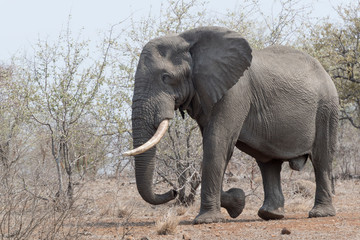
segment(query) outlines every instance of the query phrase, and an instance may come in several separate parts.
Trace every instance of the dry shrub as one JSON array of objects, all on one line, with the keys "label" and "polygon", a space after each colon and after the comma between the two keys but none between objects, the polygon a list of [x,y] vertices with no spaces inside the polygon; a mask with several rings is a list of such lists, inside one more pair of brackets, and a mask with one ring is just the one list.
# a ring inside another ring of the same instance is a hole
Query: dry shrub
[{"label": "dry shrub", "polygon": [[121,235],[122,235],[121,239],[132,239],[129,237],[131,234],[131,230],[132,232],[133,228],[131,225],[131,218],[133,217],[134,213],[134,208],[133,204],[132,206],[128,205],[130,206],[123,206],[118,209],[118,215],[117,217],[122,219],[121,227],[122,225],[122,231]]},{"label": "dry shrub", "polygon": [[58,194],[57,181],[47,176],[48,169],[39,167],[35,169],[29,168],[28,172],[21,171],[22,164],[15,164],[8,168],[0,168],[0,177],[2,184],[0,184],[0,239],[77,239],[85,232],[83,223],[87,221],[89,210],[89,200],[83,199],[82,195],[84,191],[80,182],[74,186],[74,194],[71,200],[65,192]]},{"label": "dry shrub", "polygon": [[120,207],[117,212],[117,217],[120,218],[125,218],[129,217],[132,213],[132,210],[127,208],[128,207]]},{"label": "dry shrub", "polygon": [[314,201],[314,196],[316,184],[311,181],[303,179],[298,179],[293,181],[289,181],[286,185],[287,187],[284,189],[287,196],[286,205],[286,212],[290,212],[294,213],[299,212],[305,212],[310,210],[312,206]]},{"label": "dry shrub", "polygon": [[186,214],[188,209],[186,207],[182,206],[181,206],[177,208],[176,211],[177,216],[182,216]]},{"label": "dry shrub", "polygon": [[176,229],[177,225],[178,227],[179,221],[174,217],[172,218],[168,218],[166,221],[162,222],[158,222],[157,225],[157,234],[162,235],[170,235],[175,233]]},{"label": "dry shrub", "polygon": [[156,222],[156,231],[158,235],[170,235],[175,233],[176,232],[176,228],[178,225],[180,221],[178,217],[171,211],[161,219],[160,220]]},{"label": "dry shrub", "polygon": [[80,227],[80,220],[83,220],[81,213],[74,204],[67,204],[68,200],[60,197],[56,198],[45,198],[26,190],[20,190],[15,188],[12,188],[20,191],[2,192],[1,199],[2,200],[0,218],[0,237],[7,239],[62,239],[66,238],[71,239],[77,238],[81,230]]},{"label": "dry shrub", "polygon": [[308,180],[300,179],[294,182],[293,194],[302,196],[304,198],[313,198],[314,196],[316,184]]}]

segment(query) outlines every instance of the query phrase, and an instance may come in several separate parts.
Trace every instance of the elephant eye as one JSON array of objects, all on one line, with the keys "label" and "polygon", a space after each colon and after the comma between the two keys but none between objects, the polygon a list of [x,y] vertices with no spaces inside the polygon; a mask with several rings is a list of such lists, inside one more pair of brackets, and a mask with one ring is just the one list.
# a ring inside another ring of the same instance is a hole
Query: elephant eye
[{"label": "elephant eye", "polygon": [[162,75],[162,81],[166,84],[171,84],[173,81],[172,82],[173,78],[170,74],[166,73],[165,73],[163,74]]}]

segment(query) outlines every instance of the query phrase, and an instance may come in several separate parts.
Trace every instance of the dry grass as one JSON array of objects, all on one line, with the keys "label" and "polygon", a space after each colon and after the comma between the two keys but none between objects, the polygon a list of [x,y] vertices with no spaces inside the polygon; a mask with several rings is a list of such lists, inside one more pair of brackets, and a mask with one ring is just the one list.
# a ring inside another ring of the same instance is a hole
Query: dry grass
[{"label": "dry grass", "polygon": [[171,209],[168,213],[167,215],[166,215],[156,222],[156,231],[158,235],[171,235],[176,233],[176,229],[179,224],[180,220],[179,217],[175,215],[173,209]]},{"label": "dry grass", "polygon": [[124,206],[122,207],[120,207],[117,211],[117,217],[120,218],[128,218],[130,215],[131,217],[131,215],[133,211],[130,207],[130,210],[128,207]]},{"label": "dry grass", "polygon": [[[232,221],[221,224],[198,226],[192,226],[191,222],[199,211],[201,197],[197,196],[195,204],[189,207],[178,206],[170,203],[165,205],[153,206],[144,202],[138,194],[134,184],[127,184],[123,186],[114,180],[102,179],[87,182],[81,187],[82,191],[77,190],[76,199],[71,208],[59,208],[55,202],[42,200],[31,195],[21,194],[16,198],[11,198],[8,193],[9,204],[3,204],[0,209],[7,214],[2,216],[3,223],[0,230],[0,238],[8,238],[14,235],[13,239],[21,239],[21,235],[14,236],[15,231],[7,231],[8,226],[4,223],[7,219],[17,225],[24,224],[20,232],[29,239],[140,239],[146,236],[150,239],[181,239],[185,236],[193,235],[198,237],[193,239],[203,239],[202,235],[221,234],[217,239],[243,239],[239,236],[251,236],[245,234],[254,234],[250,230],[249,225],[257,229],[266,226],[260,233],[267,237],[266,231],[270,231],[275,223],[280,224],[281,228],[273,230],[279,235],[282,228],[290,226],[291,236],[298,234],[297,226],[307,222],[306,227],[313,227],[313,224],[325,224],[327,220],[310,220],[306,217],[314,202],[315,184],[306,177],[302,179],[293,174],[290,178],[283,178],[283,190],[285,198],[285,213],[292,218],[282,221],[273,221],[265,222],[258,219],[257,212],[263,201],[263,191],[262,186],[252,189],[248,179],[241,179],[237,182],[225,183],[225,189],[242,186],[248,195],[246,199],[246,206],[243,213],[235,220],[229,218],[226,210],[222,209],[223,216]],[[347,216],[342,214],[352,214],[360,211],[356,195],[359,190],[360,182],[352,181],[339,182],[336,189],[337,193],[333,200],[339,214],[339,218],[329,219],[341,222]],[[355,219],[353,223],[346,225],[350,228],[360,226],[356,217],[350,216],[347,220]],[[25,226],[33,218],[34,230],[26,232]],[[250,232],[239,231],[239,225]],[[230,238],[235,232],[239,238]],[[289,225],[292,221],[296,221],[293,225]],[[257,184],[254,179],[253,186]],[[38,192],[44,192],[41,188]],[[357,233],[352,230],[351,234]]]},{"label": "dry grass", "polygon": [[312,198],[314,197],[315,189],[316,186],[314,182],[302,179],[299,179],[295,181],[293,185],[294,187],[293,193],[301,195],[302,197],[306,199],[308,198]]},{"label": "dry grass", "polygon": [[[246,206],[243,213],[236,219],[230,219],[226,211],[222,208],[222,213],[229,221],[225,223],[202,225],[190,225],[199,210],[201,197],[197,196],[196,203],[189,207],[183,207],[170,203],[156,206],[150,205],[143,201],[137,192],[135,185],[129,184],[116,188],[120,184],[111,183],[106,180],[97,180],[89,184],[92,189],[87,191],[96,197],[96,201],[91,203],[98,208],[100,203],[115,207],[109,215],[92,220],[93,228],[86,229],[87,236],[81,235],[80,239],[130,239],[234,239],[268,239],[273,235],[272,239],[323,239],[333,234],[338,239],[359,239],[355,237],[360,232],[356,230],[359,225],[358,217],[344,215],[345,210],[350,214],[359,212],[359,206],[355,193],[359,192],[360,183],[346,182],[337,182],[337,194],[334,198],[334,204],[339,213],[339,217],[318,219],[308,219],[307,215],[314,202],[314,183],[306,176],[302,180],[294,174],[289,178],[283,177],[283,189],[285,197],[285,203],[286,219],[279,221],[262,221],[257,216],[257,212],[263,201],[263,190],[261,185],[250,195],[246,199]],[[225,189],[242,186],[247,193],[252,192],[249,181],[245,179],[235,183],[226,184]],[[349,235],[342,237],[334,225],[349,228]],[[114,187],[116,194],[114,199],[103,187],[108,185],[107,189]],[[290,231],[290,235],[282,234],[284,227]],[[164,183],[163,189],[167,187]],[[343,208],[346,203],[347,208]],[[161,189],[157,191],[161,193]]]},{"label": "dry grass", "polygon": [[177,216],[182,216],[186,214],[188,210],[189,209],[184,206],[180,206],[176,208],[176,212]]},{"label": "dry grass", "polygon": [[311,210],[312,207],[314,203],[314,201],[313,199],[295,198],[293,199],[288,199],[285,203],[285,209],[287,213],[306,213]]}]

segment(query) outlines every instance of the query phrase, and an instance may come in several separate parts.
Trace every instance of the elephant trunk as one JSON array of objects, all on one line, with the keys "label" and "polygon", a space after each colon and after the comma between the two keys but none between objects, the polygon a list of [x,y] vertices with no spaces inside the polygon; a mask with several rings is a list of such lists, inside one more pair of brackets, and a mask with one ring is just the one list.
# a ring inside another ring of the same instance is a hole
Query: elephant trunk
[{"label": "elephant trunk", "polygon": [[[140,151],[135,157],[135,168],[136,184],[139,192],[143,199],[147,202],[155,205],[162,204],[174,199],[177,195],[177,192],[175,190],[171,190],[163,194],[155,194],[153,190],[153,178],[155,167],[155,162],[156,146],[152,146],[146,151]],[[133,132],[133,143],[134,147],[138,149],[150,142],[154,139],[153,135],[160,135],[158,131],[165,133],[168,125],[168,120],[164,121],[165,123],[165,127],[163,123],[158,126],[159,130],[155,132],[154,126],[152,122],[146,117],[148,116],[152,116],[152,114],[147,114],[144,116],[144,111],[149,112],[143,109],[143,103],[139,106],[136,101],[133,105],[133,114],[132,118]]]},{"label": "elephant trunk", "polygon": [[148,151],[139,155],[135,156],[135,171],[137,188],[140,194],[145,201],[151,204],[155,205],[162,204],[174,199],[177,195],[177,192],[175,190],[171,190],[163,194],[155,194],[153,190],[153,177],[155,166],[155,149],[153,148]]}]

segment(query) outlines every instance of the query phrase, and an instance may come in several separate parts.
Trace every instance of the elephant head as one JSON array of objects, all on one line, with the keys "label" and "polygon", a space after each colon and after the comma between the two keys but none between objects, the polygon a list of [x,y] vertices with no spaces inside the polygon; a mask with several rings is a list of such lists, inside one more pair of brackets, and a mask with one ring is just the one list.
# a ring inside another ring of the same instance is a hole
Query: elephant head
[{"label": "elephant head", "polygon": [[178,35],[174,35],[157,38],[146,44],[141,54],[135,76],[135,82],[132,109],[133,144],[136,149],[126,152],[125,155],[135,155],[135,170],[137,187],[140,194],[144,200],[152,204],[160,204],[168,202],[176,197],[176,191],[172,190],[164,194],[155,194],[152,187],[153,176],[155,165],[155,145],[166,131],[169,119],[172,119],[176,109],[191,111],[195,101],[202,115],[209,114],[213,106],[239,79],[250,65],[252,58],[250,45],[238,33],[217,27],[203,27],[184,32]]}]

